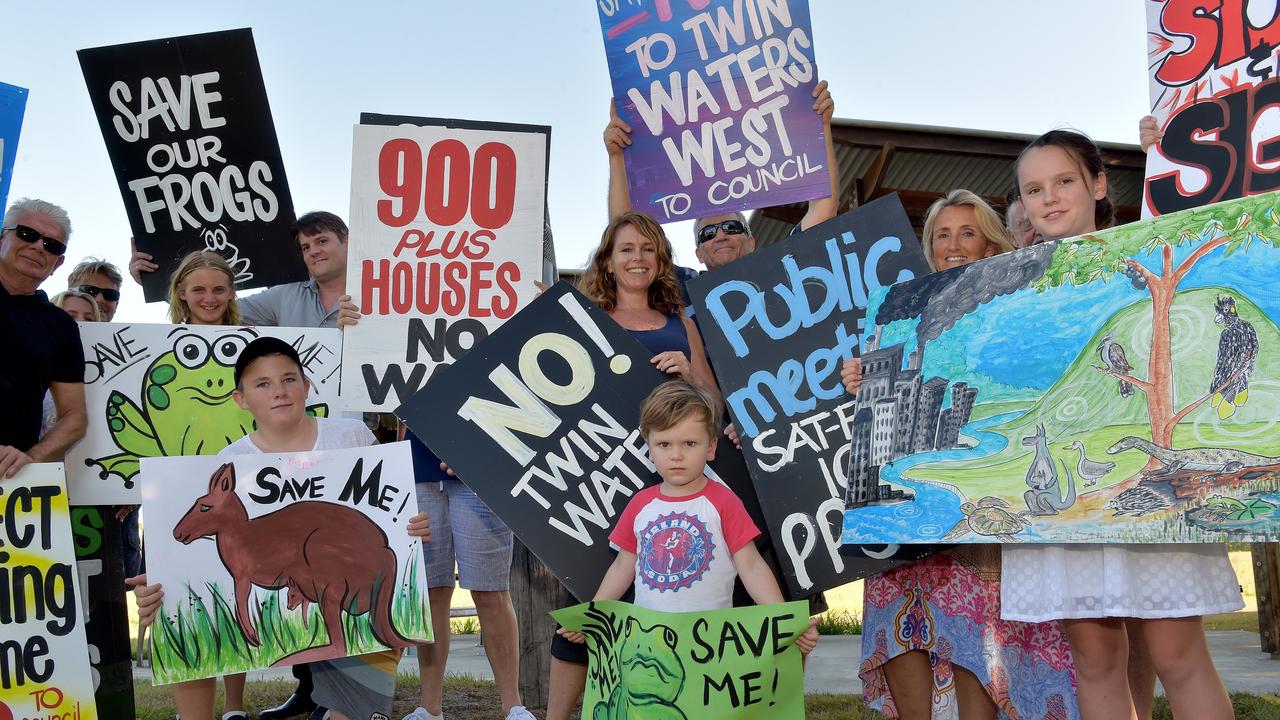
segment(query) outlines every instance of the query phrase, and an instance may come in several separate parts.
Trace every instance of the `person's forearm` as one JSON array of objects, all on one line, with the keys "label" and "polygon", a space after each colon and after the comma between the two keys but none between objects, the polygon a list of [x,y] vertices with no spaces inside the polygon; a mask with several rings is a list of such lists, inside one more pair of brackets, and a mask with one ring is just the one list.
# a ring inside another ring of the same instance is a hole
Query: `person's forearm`
[{"label": "person's forearm", "polygon": [[609,568],[601,583],[593,600],[599,601],[620,599],[634,582],[634,562],[628,564],[615,561]]},{"label": "person's forearm", "polygon": [[611,221],[632,210],[626,174],[625,158],[621,152],[609,156],[608,214]]},{"label": "person's forearm", "polygon": [[840,188],[839,169],[836,160],[831,125],[829,121],[824,123],[824,129],[827,167],[829,172],[830,188],[830,196],[811,200],[806,213],[800,224],[803,231],[837,216]]},{"label": "person's forearm", "polygon": [[87,423],[87,417],[84,410],[72,410],[61,416],[51,430],[35,445],[26,452],[36,462],[54,462],[63,460],[67,450],[85,435]]},{"label": "person's forearm", "polygon": [[757,605],[776,604],[786,601],[772,572],[757,552],[753,552],[748,556],[739,561],[739,574],[745,588],[752,599]]}]

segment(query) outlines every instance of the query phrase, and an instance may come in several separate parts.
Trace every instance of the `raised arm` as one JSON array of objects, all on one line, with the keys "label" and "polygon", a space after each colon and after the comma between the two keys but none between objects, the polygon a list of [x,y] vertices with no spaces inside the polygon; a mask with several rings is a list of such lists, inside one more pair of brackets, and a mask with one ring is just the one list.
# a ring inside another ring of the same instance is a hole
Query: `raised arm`
[{"label": "raised arm", "polygon": [[813,106],[814,111],[820,114],[823,120],[827,167],[829,171],[830,183],[830,193],[829,197],[813,199],[809,202],[808,209],[800,224],[801,229],[805,230],[832,218],[838,213],[840,183],[838,166],[835,155],[831,124],[834,111],[834,102],[828,88],[828,82],[824,80],[816,85],[813,92],[815,99]]},{"label": "raised arm", "polygon": [[617,115],[615,102],[611,98],[610,107],[610,121],[604,130],[603,138],[609,160],[608,213],[610,221],[632,210],[632,206],[626,174],[624,151],[632,142],[630,137],[631,127]]}]

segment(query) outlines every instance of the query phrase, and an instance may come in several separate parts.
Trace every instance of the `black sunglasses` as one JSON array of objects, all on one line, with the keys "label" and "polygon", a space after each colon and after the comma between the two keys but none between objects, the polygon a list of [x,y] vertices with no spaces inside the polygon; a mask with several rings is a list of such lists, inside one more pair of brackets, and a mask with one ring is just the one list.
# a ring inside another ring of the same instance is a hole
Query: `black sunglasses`
[{"label": "black sunglasses", "polygon": [[64,254],[66,250],[66,245],[60,240],[47,236],[42,235],[36,230],[27,226],[21,225],[14,226],[0,229],[0,232],[12,230],[18,238],[28,243],[43,242],[43,248],[49,253],[56,256],[60,256]]},{"label": "black sunglasses", "polygon": [[698,230],[698,245],[712,240],[716,235],[718,230],[722,229],[728,235],[734,235],[743,234],[746,230],[745,226],[740,220],[732,219],[717,223],[709,224],[702,227]]},{"label": "black sunglasses", "polygon": [[70,289],[96,297],[100,294],[105,300],[113,302],[120,300],[120,291],[115,289],[105,288],[87,284],[82,284]]}]

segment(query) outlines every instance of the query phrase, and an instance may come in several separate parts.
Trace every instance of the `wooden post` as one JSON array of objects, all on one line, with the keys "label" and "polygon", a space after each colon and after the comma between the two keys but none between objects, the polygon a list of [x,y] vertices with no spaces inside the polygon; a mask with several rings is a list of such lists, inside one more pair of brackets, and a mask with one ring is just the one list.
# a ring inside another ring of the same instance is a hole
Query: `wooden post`
[{"label": "wooden post", "polygon": [[549,569],[517,539],[514,543],[510,590],[519,628],[519,686],[523,703],[530,708],[545,708],[547,704],[550,666],[550,645],[556,624],[548,613],[557,608],[561,598],[561,585]]},{"label": "wooden post", "polygon": [[1251,547],[1255,588],[1257,599],[1259,629],[1262,651],[1275,655],[1280,654],[1280,554],[1277,543],[1253,543]]}]

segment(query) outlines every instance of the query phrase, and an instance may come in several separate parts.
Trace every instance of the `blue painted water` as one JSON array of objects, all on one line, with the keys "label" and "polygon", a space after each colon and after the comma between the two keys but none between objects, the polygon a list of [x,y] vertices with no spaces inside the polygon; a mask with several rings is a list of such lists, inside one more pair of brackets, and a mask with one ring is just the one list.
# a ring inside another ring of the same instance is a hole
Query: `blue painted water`
[{"label": "blue painted water", "polygon": [[959,508],[963,500],[954,492],[941,486],[914,481],[902,475],[912,468],[924,464],[952,461],[971,461],[1000,453],[1007,445],[1007,438],[988,429],[1010,421],[1023,413],[1019,411],[997,415],[965,425],[961,433],[979,441],[975,447],[926,452],[896,459],[881,469],[881,482],[911,489],[915,494],[915,501],[870,506],[845,511],[842,542],[852,544],[919,543],[925,538],[940,538],[947,533],[964,517]]}]

